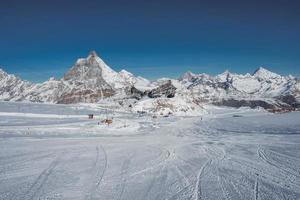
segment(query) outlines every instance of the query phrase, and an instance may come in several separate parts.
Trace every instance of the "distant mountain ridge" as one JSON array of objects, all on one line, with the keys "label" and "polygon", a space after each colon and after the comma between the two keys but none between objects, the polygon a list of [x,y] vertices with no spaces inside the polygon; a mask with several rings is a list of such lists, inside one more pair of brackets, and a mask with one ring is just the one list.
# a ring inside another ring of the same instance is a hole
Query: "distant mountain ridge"
[{"label": "distant mountain ridge", "polygon": [[182,76],[183,78],[179,79],[188,87],[186,88],[193,90],[201,96],[213,97],[228,97],[232,96],[245,97],[274,97],[288,94],[295,95],[299,95],[299,80],[291,76],[281,76],[266,69],[260,66],[252,75],[248,74],[243,75],[232,73],[226,71],[223,73],[216,76],[210,76],[206,74],[193,74],[189,73]]},{"label": "distant mountain ridge", "polygon": [[0,69],[0,100],[11,101],[24,101],[37,102],[60,103],[95,103],[108,98],[120,101],[127,101],[124,105],[134,107],[134,105],[143,100],[152,101],[146,99],[163,98],[176,98],[181,100],[176,101],[172,100],[172,104],[184,100],[188,103],[188,107],[192,109],[198,106],[205,102],[220,105],[235,106],[233,107],[248,106],[253,107],[260,106],[269,109],[286,108],[295,109],[299,107],[300,97],[300,83],[298,79],[292,76],[282,76],[272,72],[262,67],[258,68],[253,74],[240,75],[227,71],[216,76],[212,76],[205,74],[195,74],[191,72],[187,72],[177,79],[160,79],[152,82],[141,77],[137,77],[125,70],[117,72],[112,69],[93,51],[85,58],[80,58],[75,63],[64,75],[62,79],[58,80],[51,78],[43,83],[35,84],[22,80],[14,75],[10,75]]},{"label": "distant mountain ridge", "polygon": [[275,110],[284,108],[288,110],[292,110],[299,107],[300,97],[300,82],[297,78],[290,76],[282,76],[272,72],[260,66],[252,75],[248,74],[242,75],[228,72],[228,71],[214,77],[206,74],[193,74],[189,72],[181,77],[180,81],[185,84],[188,89],[197,97],[209,102],[219,105],[223,105],[237,107],[245,106],[254,107],[260,106],[266,108]]}]

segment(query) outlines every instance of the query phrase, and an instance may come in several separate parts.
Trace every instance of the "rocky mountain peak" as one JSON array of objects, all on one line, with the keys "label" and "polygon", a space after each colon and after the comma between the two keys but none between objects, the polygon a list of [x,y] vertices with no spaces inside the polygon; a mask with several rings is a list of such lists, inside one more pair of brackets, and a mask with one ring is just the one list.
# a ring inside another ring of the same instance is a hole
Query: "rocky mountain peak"
[{"label": "rocky mountain peak", "polygon": [[228,70],[225,70],[223,73],[216,76],[216,79],[221,82],[226,82],[230,81],[230,79],[232,75]]},{"label": "rocky mountain peak", "polygon": [[87,62],[92,65],[100,67],[108,67],[103,60],[99,57],[95,51],[91,51],[86,59]]},{"label": "rocky mountain peak", "polygon": [[185,80],[190,81],[195,78],[196,75],[190,71],[188,71],[185,73],[180,77],[179,78],[180,81]]},{"label": "rocky mountain peak", "polygon": [[281,78],[281,76],[275,73],[270,71],[263,67],[259,67],[258,70],[257,68],[253,74],[254,77],[261,79],[279,78]]},{"label": "rocky mountain peak", "polygon": [[100,57],[98,57],[96,52],[95,51],[91,51],[87,58],[84,58],[78,59],[74,66],[64,75],[63,80],[68,80],[81,81],[87,81],[93,79],[98,79],[103,78],[104,74],[108,71],[109,73],[113,71],[112,69],[108,67]]},{"label": "rocky mountain peak", "polygon": [[89,54],[89,56],[94,57],[98,57],[98,56],[96,52],[97,51],[92,50]]}]

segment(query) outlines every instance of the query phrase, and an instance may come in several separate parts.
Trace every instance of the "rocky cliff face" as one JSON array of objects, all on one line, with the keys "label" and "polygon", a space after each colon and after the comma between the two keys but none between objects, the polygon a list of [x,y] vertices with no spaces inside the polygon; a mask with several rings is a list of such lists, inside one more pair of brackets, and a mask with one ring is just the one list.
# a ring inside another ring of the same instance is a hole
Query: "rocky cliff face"
[{"label": "rocky cliff face", "polygon": [[81,102],[92,103],[96,102],[101,99],[112,96],[115,92],[113,87],[105,80],[104,75],[108,71],[114,72],[97,56],[96,52],[91,52],[89,56],[85,59],[79,59],[75,64],[64,76],[62,80],[64,84],[64,90],[65,92],[58,97],[56,103],[76,103]]},{"label": "rocky cliff face", "polygon": [[172,84],[171,80],[168,80],[167,82],[161,85],[156,88],[151,90],[148,94],[148,95],[150,98],[154,98],[163,97],[163,96],[169,98],[173,98],[175,96],[175,92],[177,88]]}]

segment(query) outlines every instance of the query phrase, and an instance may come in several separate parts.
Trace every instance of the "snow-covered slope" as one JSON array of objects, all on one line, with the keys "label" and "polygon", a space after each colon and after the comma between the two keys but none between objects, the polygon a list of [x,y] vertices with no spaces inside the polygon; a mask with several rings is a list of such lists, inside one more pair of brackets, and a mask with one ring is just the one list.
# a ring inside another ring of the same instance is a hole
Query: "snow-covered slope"
[{"label": "snow-covered slope", "polygon": [[24,97],[24,93],[28,88],[32,87],[32,84],[26,81],[23,81],[19,78],[13,75],[8,74],[1,69],[0,70],[0,99],[9,101],[13,101],[22,100]]},{"label": "snow-covered slope", "polygon": [[134,105],[133,110],[133,111],[150,113],[155,115],[166,116],[170,115],[187,116],[195,116],[199,115],[206,114],[206,110],[200,105],[196,103],[192,97],[188,96],[180,95],[178,95],[173,98],[162,97],[156,98],[145,98],[139,101]]}]

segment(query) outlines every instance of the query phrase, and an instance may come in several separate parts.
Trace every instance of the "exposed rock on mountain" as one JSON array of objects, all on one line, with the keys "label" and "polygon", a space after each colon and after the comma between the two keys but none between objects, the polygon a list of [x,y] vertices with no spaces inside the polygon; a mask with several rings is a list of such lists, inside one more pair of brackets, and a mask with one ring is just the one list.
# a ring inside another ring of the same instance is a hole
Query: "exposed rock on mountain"
[{"label": "exposed rock on mountain", "polygon": [[275,109],[275,105],[266,101],[267,100],[246,100],[228,99],[223,99],[220,101],[212,103],[219,106],[226,106],[239,108],[242,107],[248,107],[252,108],[261,107],[265,109]]},{"label": "exposed rock on mountain", "polygon": [[172,84],[171,80],[168,80],[167,82],[161,85],[156,88],[151,90],[148,94],[149,97],[151,98],[155,98],[164,96],[168,98],[171,98],[175,96],[175,92],[177,88],[174,86]]},{"label": "exposed rock on mountain", "polygon": [[276,99],[280,101],[281,102],[286,103],[288,105],[292,106],[294,108],[299,109],[300,107],[300,102],[298,101],[297,100],[293,95],[287,94],[289,95],[285,95],[277,97]]},{"label": "exposed rock on mountain", "polygon": [[144,96],[146,95],[146,92],[141,92],[143,91],[139,90],[134,86],[126,88],[126,93],[129,98],[133,98],[139,100]]},{"label": "exposed rock on mountain", "polygon": [[57,103],[67,103],[90,102],[96,102],[102,98],[113,96],[115,92],[112,86],[108,82],[109,76],[114,77],[116,72],[112,70],[99,58],[95,52],[91,52],[89,56],[85,59],[79,59],[75,64],[64,76],[62,80],[65,84],[66,90],[57,100]]}]

